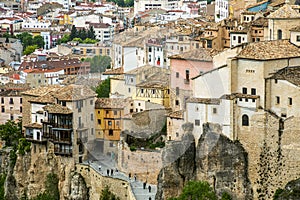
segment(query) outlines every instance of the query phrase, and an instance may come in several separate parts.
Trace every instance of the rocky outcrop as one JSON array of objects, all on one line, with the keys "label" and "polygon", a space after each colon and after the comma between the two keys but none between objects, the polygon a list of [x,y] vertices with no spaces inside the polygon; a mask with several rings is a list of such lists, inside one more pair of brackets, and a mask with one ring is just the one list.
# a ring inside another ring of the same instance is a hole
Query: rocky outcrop
[{"label": "rocky outcrop", "polygon": [[69,195],[70,175],[74,168],[74,160],[71,158],[66,158],[54,155],[54,147],[51,143],[46,152],[45,146],[40,145],[32,144],[32,148],[31,152],[23,156],[19,155],[14,169],[13,175],[16,181],[15,193],[18,198],[25,197],[32,198],[45,191],[45,184],[46,178],[48,174],[52,173],[57,175],[59,179],[58,187],[60,192],[60,199],[63,199]]},{"label": "rocky outcrop", "polygon": [[237,199],[252,199],[252,192],[250,182],[247,175],[247,153],[239,142],[234,142],[229,139],[220,132],[221,128],[219,125],[213,124],[205,124],[203,128],[203,133],[200,138],[196,147],[192,131],[192,124],[186,124],[182,127],[185,132],[182,142],[172,142],[168,144],[163,157],[165,164],[158,177],[158,191],[155,199],[167,199],[173,196],[177,196],[181,193],[185,183],[191,180],[204,180],[209,182],[219,197],[225,191],[233,197]]},{"label": "rocky outcrop", "polygon": [[69,199],[76,200],[85,200],[89,199],[89,189],[88,189],[85,181],[81,174],[75,172],[71,174],[70,188],[70,192]]},{"label": "rocky outcrop", "polygon": [[275,193],[274,199],[277,200],[299,200],[300,198],[300,179],[296,179],[298,180],[293,180],[288,183],[287,184],[283,190],[281,189],[277,190],[277,196]]}]

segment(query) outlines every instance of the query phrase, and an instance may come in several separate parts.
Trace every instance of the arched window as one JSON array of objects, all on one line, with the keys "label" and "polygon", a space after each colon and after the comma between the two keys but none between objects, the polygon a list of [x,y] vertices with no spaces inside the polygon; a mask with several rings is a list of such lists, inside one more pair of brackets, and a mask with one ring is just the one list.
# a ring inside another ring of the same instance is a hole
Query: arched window
[{"label": "arched window", "polygon": [[243,115],[242,118],[242,126],[249,126],[249,119],[248,115]]},{"label": "arched window", "polygon": [[276,32],[278,32],[278,40],[282,39],[282,30],[280,29]]}]

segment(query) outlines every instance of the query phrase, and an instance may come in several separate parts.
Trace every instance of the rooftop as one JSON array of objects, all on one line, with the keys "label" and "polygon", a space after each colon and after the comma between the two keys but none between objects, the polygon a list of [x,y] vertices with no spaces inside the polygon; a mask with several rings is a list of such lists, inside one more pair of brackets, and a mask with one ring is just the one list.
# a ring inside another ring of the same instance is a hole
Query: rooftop
[{"label": "rooftop", "polygon": [[286,67],[282,69],[277,71],[271,78],[275,79],[284,80],[285,80],[297,86],[300,86],[300,66],[295,66],[297,67]]},{"label": "rooftop", "polygon": [[280,8],[269,15],[268,18],[273,18],[277,19],[279,18],[283,19],[288,18],[300,18],[300,14],[295,10],[290,6],[292,5],[286,4],[284,6],[280,7]]},{"label": "rooftop", "polygon": [[123,109],[126,105],[126,100],[122,98],[98,98],[95,103],[95,108],[98,109],[102,109],[100,108],[105,109],[103,108],[110,109]]},{"label": "rooftop", "polygon": [[96,96],[95,92],[85,85],[76,85],[73,84],[63,87],[53,94],[53,96],[59,100],[64,101],[73,101],[85,99]]},{"label": "rooftop", "polygon": [[196,49],[180,54],[175,55],[168,57],[171,59],[176,59],[189,60],[204,61],[208,62],[212,62],[213,58],[213,56],[217,54],[218,52],[218,51],[211,49],[211,50],[203,48],[198,48],[200,49]]},{"label": "rooftop", "polygon": [[53,105],[48,105],[43,107],[43,109],[49,113],[54,114],[72,114],[72,110],[65,106],[63,106],[59,104],[51,104]]},{"label": "rooftop", "polygon": [[256,60],[266,60],[281,59],[295,57],[300,57],[300,48],[299,48],[292,44],[287,40],[275,40],[271,41],[266,41],[251,43],[246,46],[237,56],[237,58],[251,59]]},{"label": "rooftop", "polygon": [[214,98],[191,98],[187,100],[187,103],[195,103],[208,104],[219,105],[220,103],[220,99]]},{"label": "rooftop", "polygon": [[175,111],[168,114],[167,116],[171,118],[183,119],[184,118],[183,113],[184,115],[184,111],[182,110],[178,110],[180,111]]}]

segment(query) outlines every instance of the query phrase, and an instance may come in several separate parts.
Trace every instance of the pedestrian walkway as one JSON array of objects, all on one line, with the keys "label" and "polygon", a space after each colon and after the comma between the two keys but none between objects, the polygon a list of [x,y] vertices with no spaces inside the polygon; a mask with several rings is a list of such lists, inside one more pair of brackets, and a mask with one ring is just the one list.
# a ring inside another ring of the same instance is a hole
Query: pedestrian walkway
[{"label": "pedestrian walkway", "polygon": [[[87,164],[103,176],[109,176],[115,178],[116,178],[129,182],[134,195],[135,195],[136,200],[154,200],[157,189],[156,185],[154,185],[147,184],[145,190],[143,187],[143,182],[139,181],[137,178],[136,182],[132,176],[130,180],[129,177],[124,173],[119,171],[117,172],[116,164],[109,158],[102,157],[101,159],[95,160],[92,159],[84,162],[84,164]],[[151,189],[150,193],[149,191],[149,185],[150,185]],[[113,176],[111,173],[113,169]],[[101,169],[98,167],[101,166]],[[110,171],[109,172],[109,173],[106,172]]]}]

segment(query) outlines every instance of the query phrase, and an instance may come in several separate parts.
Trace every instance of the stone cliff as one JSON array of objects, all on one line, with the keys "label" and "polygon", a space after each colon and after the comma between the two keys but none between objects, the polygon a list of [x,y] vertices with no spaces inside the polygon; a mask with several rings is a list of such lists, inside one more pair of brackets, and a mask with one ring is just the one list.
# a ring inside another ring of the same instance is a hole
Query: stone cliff
[{"label": "stone cliff", "polygon": [[7,176],[5,186],[5,198],[9,200],[14,200],[24,198],[32,198],[45,191],[45,184],[46,178],[48,174],[56,174],[58,178],[58,186],[60,194],[60,199],[68,199],[81,200],[88,199],[88,190],[85,184],[83,177],[78,173],[74,172],[75,166],[74,160],[71,158],[56,156],[53,151],[53,145],[49,145],[49,147],[46,152],[45,146],[42,145],[32,144],[32,150],[27,154],[23,156],[18,155],[16,163],[14,168],[8,168]]},{"label": "stone cliff", "polygon": [[219,197],[224,192],[228,192],[234,199],[252,199],[253,196],[250,182],[248,178],[247,159],[247,153],[239,142],[233,142],[225,136],[220,133],[221,129],[219,125],[213,124],[205,124],[203,133],[200,138],[196,147],[192,131],[193,127],[192,124],[186,124],[182,127],[185,132],[182,141],[169,143],[163,154],[164,166],[159,175],[158,180],[158,191],[155,199],[167,199],[173,196],[177,196],[181,193],[182,189],[187,182],[191,180],[204,180],[209,182]]}]

